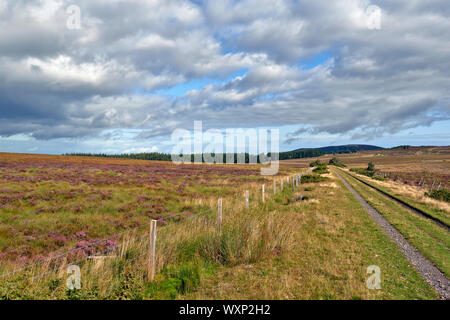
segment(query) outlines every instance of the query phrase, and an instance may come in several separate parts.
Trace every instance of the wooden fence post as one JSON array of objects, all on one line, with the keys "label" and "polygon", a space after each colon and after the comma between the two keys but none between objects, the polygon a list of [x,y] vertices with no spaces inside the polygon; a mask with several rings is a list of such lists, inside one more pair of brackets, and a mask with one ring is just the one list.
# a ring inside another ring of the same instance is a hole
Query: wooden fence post
[{"label": "wooden fence post", "polygon": [[294,177],[292,177],[292,186],[293,192],[295,192],[295,188]]},{"label": "wooden fence post", "polygon": [[441,186],[441,182],[439,182],[439,187],[438,185],[437,191],[439,191]]},{"label": "wooden fence post", "polygon": [[430,192],[432,192],[435,184],[435,180],[434,179],[431,187]]},{"label": "wooden fence post", "polygon": [[150,226],[150,236],[148,264],[148,268],[147,272],[148,282],[152,282],[153,281],[155,276],[156,262],[156,236],[157,224],[157,220],[152,220]]},{"label": "wooden fence post", "polygon": [[249,190],[246,190],[245,195],[245,205],[246,209],[249,209]]},{"label": "wooden fence post", "polygon": [[217,224],[220,229],[222,222],[222,198],[219,198],[218,201],[218,215]]},{"label": "wooden fence post", "polygon": [[276,181],[274,177],[273,182],[273,194],[276,195]]},{"label": "wooden fence post", "polygon": [[281,181],[281,190],[282,192],[284,188],[283,184],[284,180],[282,178]]},{"label": "wooden fence post", "polygon": [[263,183],[262,188],[262,201],[264,204],[265,200],[265,186]]}]

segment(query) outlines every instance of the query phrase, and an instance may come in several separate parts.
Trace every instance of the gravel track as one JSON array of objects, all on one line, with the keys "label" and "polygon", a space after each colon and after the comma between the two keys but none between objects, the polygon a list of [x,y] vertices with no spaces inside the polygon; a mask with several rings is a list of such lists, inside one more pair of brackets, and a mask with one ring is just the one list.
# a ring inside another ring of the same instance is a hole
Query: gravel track
[{"label": "gravel track", "polygon": [[400,250],[422,276],[437,292],[441,297],[441,299],[450,300],[450,280],[430,261],[426,258],[413,246],[404,238],[400,232],[396,229],[376,210],[371,206],[345,181],[340,174],[334,171],[343,183],[351,192],[374,220],[392,240],[396,243]]}]

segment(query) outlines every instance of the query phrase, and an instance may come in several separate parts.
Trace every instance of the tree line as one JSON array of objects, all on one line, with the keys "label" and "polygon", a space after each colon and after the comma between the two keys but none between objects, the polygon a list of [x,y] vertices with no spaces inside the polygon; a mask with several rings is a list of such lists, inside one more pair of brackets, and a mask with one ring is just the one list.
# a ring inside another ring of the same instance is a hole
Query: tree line
[{"label": "tree line", "polygon": [[[166,161],[172,161],[172,155],[167,153],[152,152],[150,153],[129,153],[117,154],[95,153],[67,153],[63,155],[70,156],[96,157],[134,159],[141,160]],[[272,153],[257,155],[252,155],[248,153],[226,153],[217,155],[218,158],[222,157],[222,163],[262,163],[267,162],[269,156],[269,161]],[[279,153],[279,160],[296,159],[303,158],[318,157],[326,153],[318,149],[312,149],[310,150],[283,152]],[[202,161],[205,162],[205,154],[190,154],[191,162],[193,162],[201,157]],[[207,157],[216,157],[216,154],[208,154]]]}]

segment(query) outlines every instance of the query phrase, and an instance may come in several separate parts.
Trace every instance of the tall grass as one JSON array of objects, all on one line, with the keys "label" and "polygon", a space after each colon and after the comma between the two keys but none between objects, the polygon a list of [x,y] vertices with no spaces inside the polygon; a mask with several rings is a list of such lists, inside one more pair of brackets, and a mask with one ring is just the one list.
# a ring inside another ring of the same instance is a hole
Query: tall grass
[{"label": "tall grass", "polygon": [[[0,278],[0,299],[166,299],[175,298],[179,294],[195,290],[204,276],[219,266],[230,266],[253,263],[271,256],[279,256],[291,246],[292,225],[273,209],[273,200],[267,199],[264,204],[255,199],[249,210],[245,210],[244,201],[238,196],[226,198],[224,202],[223,223],[219,229],[216,224],[216,216],[214,208],[197,217],[165,226],[158,225],[156,254],[157,276],[153,283],[147,283],[147,267],[149,236],[147,232],[141,229],[125,234],[118,249],[106,251],[103,256],[80,260],[75,263],[80,266],[82,289],[69,291],[66,287],[67,266],[73,263],[67,258],[52,260],[47,263],[37,265],[23,272]],[[276,198],[289,198],[292,193],[288,190],[284,190]],[[252,194],[259,194],[260,185],[251,186]]]}]

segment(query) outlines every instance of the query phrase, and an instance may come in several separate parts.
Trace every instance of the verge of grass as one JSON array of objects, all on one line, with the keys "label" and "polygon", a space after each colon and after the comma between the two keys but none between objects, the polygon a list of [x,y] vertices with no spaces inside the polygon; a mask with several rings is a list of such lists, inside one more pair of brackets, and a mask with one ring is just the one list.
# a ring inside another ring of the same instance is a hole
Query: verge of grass
[{"label": "verge of grass", "polygon": [[[313,200],[291,202],[274,201],[273,210],[279,211],[284,223],[293,225],[293,241],[291,247],[278,256],[270,257],[251,263],[228,266],[218,266],[215,273],[205,278],[198,290],[184,294],[179,298],[186,299],[437,299],[438,295],[433,290],[401,253],[395,244],[383,232],[341,182],[333,179],[334,189],[329,182],[317,185],[312,190]],[[382,272],[382,290],[368,290],[365,285],[367,277],[366,270],[369,265],[379,265]],[[290,197],[296,198],[301,189],[295,193],[290,192]],[[303,184],[307,189],[314,184]]]}]

